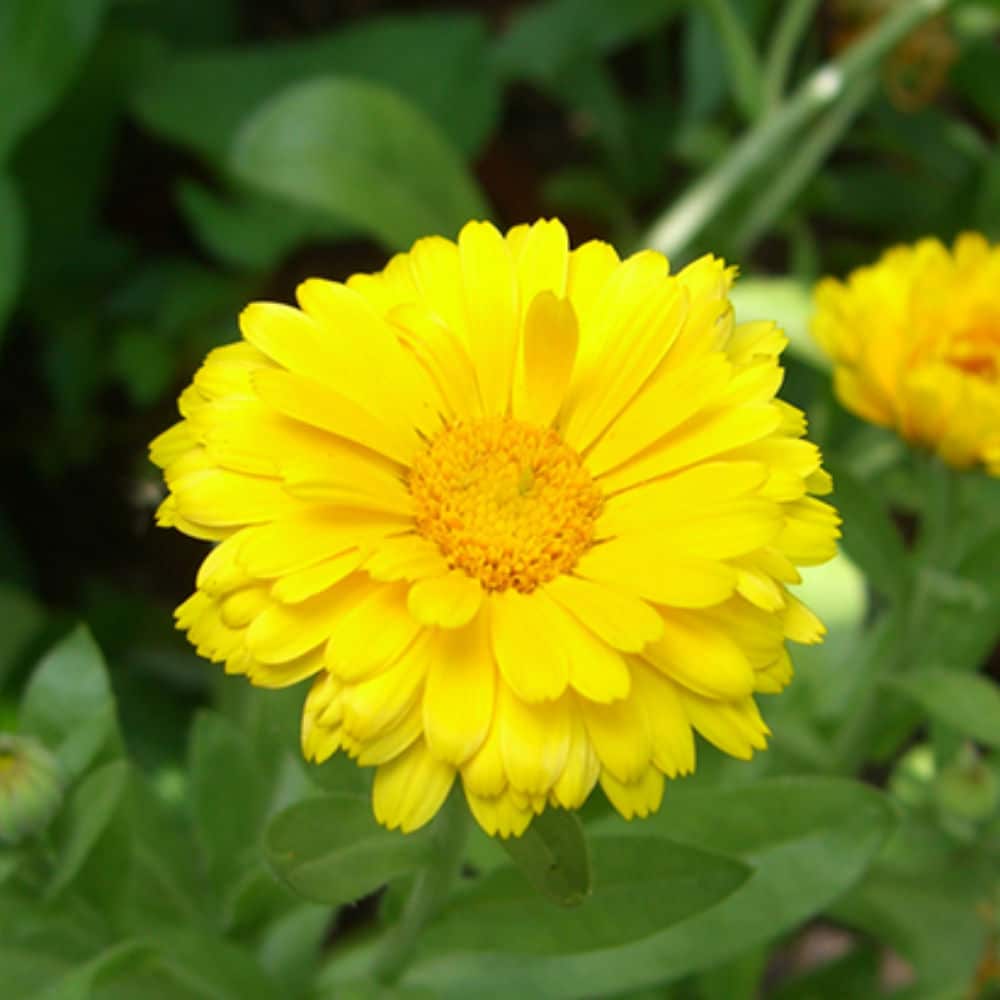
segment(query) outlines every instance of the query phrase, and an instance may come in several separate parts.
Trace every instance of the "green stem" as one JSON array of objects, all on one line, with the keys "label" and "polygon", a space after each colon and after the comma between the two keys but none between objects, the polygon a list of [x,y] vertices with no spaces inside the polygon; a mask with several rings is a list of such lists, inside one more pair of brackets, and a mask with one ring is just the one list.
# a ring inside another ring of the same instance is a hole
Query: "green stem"
[{"label": "green stem", "polygon": [[423,929],[439,910],[449,894],[460,872],[468,830],[468,809],[461,793],[454,789],[434,821],[432,846],[426,866],[417,875],[398,922],[388,932],[375,956],[372,971],[376,979],[386,985],[397,981],[412,957]]},{"label": "green stem", "polygon": [[762,113],[767,114],[774,110],[781,102],[793,59],[802,37],[818,5],[819,0],[787,0],[773,36],[773,40],[766,56],[762,87]]},{"label": "green stem", "polygon": [[882,649],[884,641],[876,645],[863,690],[851,716],[834,741],[833,756],[836,771],[846,774],[856,774],[869,754],[872,734],[877,729],[883,677],[905,670],[913,656],[917,641],[934,599],[934,574],[948,569],[953,559],[954,526],[958,523],[958,475],[931,456],[916,454],[918,488],[925,499],[919,537],[915,547],[912,572],[903,598],[891,613],[899,624],[895,630],[891,620],[885,623],[884,639],[894,644],[891,649]]},{"label": "green stem", "polygon": [[735,99],[748,120],[752,120],[759,115],[761,107],[762,81],[761,70],[751,37],[743,21],[735,12],[729,0],[705,0],[705,7],[719,35],[726,57],[726,63]]},{"label": "green stem", "polygon": [[922,21],[945,10],[955,0],[911,0],[897,7],[842,55],[818,68],[787,101],[752,127],[717,166],[697,181],[654,223],[643,240],[643,244],[671,256],[682,252],[733,193],[749,178],[753,171],[770,158],[809,121],[843,95],[844,91],[876,65],[883,55]]},{"label": "green stem", "polygon": [[734,239],[734,246],[737,257],[742,257],[771,227],[774,222],[794,199],[830,154],[856,115],[867,101],[875,88],[877,77],[872,73],[856,81],[844,95],[843,99],[832,107],[816,124],[752,207],[750,212]]}]

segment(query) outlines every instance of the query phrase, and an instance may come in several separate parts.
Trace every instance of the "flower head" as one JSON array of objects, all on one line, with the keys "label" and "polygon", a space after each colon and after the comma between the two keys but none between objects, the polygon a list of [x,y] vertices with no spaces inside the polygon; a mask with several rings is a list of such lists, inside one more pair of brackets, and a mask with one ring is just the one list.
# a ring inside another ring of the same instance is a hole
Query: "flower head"
[{"label": "flower head", "polygon": [[63,800],[63,784],[57,761],[43,746],[33,739],[8,733],[0,733],[0,843],[15,844],[46,827],[57,811]]},{"label": "flower head", "polygon": [[959,469],[982,464],[994,475],[1000,475],[1000,290],[1000,247],[992,247],[978,234],[963,234],[950,251],[935,238],[888,250],[876,265],[855,270],[844,283],[828,277],[817,286],[813,333],[835,363],[835,386],[842,404],[866,420],[895,429],[903,438],[936,452],[945,462]]},{"label": "flower head", "polygon": [[260,685],[278,687],[316,676],[304,708],[302,739],[306,757],[320,761],[341,749],[376,770],[373,793],[375,815],[388,826],[411,830],[432,818],[458,776],[474,816],[489,833],[518,834],[545,805],[578,808],[597,782],[625,817],[658,808],[665,778],[695,768],[694,730],[729,754],[748,759],[768,736],[753,696],[782,689],[792,675],[784,641],[818,642],[823,627],[785,588],[799,580],[796,565],[822,562],[834,554],[837,514],[814,496],[831,486],[797,410],[775,399],[785,338],[770,322],[735,325],[727,296],[734,272],[708,256],[672,276],[662,255],[643,251],[622,262],[609,245],[594,241],[571,251],[561,223],[546,221],[500,233],[488,223],[469,223],[455,241],[427,237],[376,274],[356,274],[344,284],[311,278],[297,289],[299,307],[254,303],[240,316],[244,342],[213,351],[180,401],[183,420],[152,443],[170,489],[159,522],[219,543],[202,564],[195,594],[178,609],[178,621],[202,654]]}]

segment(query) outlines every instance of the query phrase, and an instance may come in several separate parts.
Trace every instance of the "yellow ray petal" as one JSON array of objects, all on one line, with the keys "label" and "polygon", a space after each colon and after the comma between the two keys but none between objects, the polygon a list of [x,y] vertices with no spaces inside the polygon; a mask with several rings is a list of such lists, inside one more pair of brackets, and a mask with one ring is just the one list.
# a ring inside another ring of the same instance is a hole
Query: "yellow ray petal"
[{"label": "yellow ray petal", "polygon": [[399,722],[421,696],[429,660],[427,643],[416,643],[413,648],[403,653],[394,664],[370,678],[344,686],[340,695],[345,729],[356,739],[362,741],[374,739]]},{"label": "yellow ray petal", "polygon": [[480,608],[483,598],[483,591],[479,581],[459,570],[454,570],[442,576],[425,578],[413,584],[408,595],[408,608],[414,619],[424,625],[448,628],[457,628],[472,620]]},{"label": "yellow ray petal", "polygon": [[556,618],[560,611],[542,589],[526,595],[512,589],[490,595],[489,601],[493,652],[504,679],[522,700],[533,702],[557,698],[566,690],[570,672],[569,652],[562,641],[563,633]]},{"label": "yellow ray petal", "polygon": [[748,658],[736,642],[710,620],[697,613],[673,610],[664,614],[664,630],[660,638],[647,646],[642,656],[668,676],[691,690],[712,698],[735,699],[749,695],[754,690],[754,673]]},{"label": "yellow ray petal", "polygon": [[569,700],[565,698],[553,701],[528,704],[520,700],[505,683],[498,686],[498,704],[500,745],[508,781],[513,788],[530,795],[546,795],[563,771],[568,756],[570,736]]},{"label": "yellow ray petal", "polygon": [[765,749],[770,731],[762,719],[752,697],[731,702],[706,699],[683,688],[677,688],[685,713],[698,733],[724,752],[736,758],[750,760],[755,749]]},{"label": "yellow ray petal", "polygon": [[611,646],[624,651],[638,652],[647,643],[661,635],[662,621],[659,615],[647,604],[630,593],[576,576],[562,575],[544,585],[545,591],[583,624]]},{"label": "yellow ray petal", "polygon": [[323,592],[346,578],[359,568],[365,557],[365,551],[357,548],[348,550],[309,567],[289,573],[277,579],[271,587],[271,593],[274,598],[284,603],[297,603]]},{"label": "yellow ray petal", "polygon": [[570,711],[570,731],[568,752],[565,767],[553,787],[551,795],[555,803],[567,809],[576,809],[583,805],[597,781],[600,771],[600,763],[589,738],[580,711],[574,707]]},{"label": "yellow ray petal", "polygon": [[430,576],[440,576],[446,574],[449,568],[437,545],[420,535],[412,533],[381,539],[375,544],[375,550],[365,563],[365,569],[375,579],[384,581],[415,580]]},{"label": "yellow ray petal", "polygon": [[600,777],[601,786],[613,806],[627,821],[635,817],[645,818],[658,809],[661,803],[664,787],[663,775],[654,767],[647,767],[636,781],[627,784],[619,781],[607,770],[602,770]]},{"label": "yellow ray petal", "polygon": [[490,223],[470,222],[461,231],[458,242],[464,291],[470,353],[477,376],[485,414],[505,414],[509,408],[513,369],[517,350],[520,310],[516,275],[508,248],[502,236]]},{"label": "yellow ray petal", "polygon": [[353,681],[385,668],[404,652],[422,630],[420,625],[407,611],[405,584],[381,584],[367,580],[359,590],[358,599],[329,623],[325,661],[328,670],[345,681]]},{"label": "yellow ray petal", "polygon": [[652,759],[655,766],[669,777],[691,773],[695,768],[695,742],[692,728],[674,684],[668,679],[643,663],[633,661],[633,682],[637,688],[637,696],[645,710],[652,747]]},{"label": "yellow ray petal", "polygon": [[655,535],[643,538],[616,539],[594,546],[579,559],[575,570],[580,576],[649,600],[676,607],[705,607],[719,603],[731,595],[736,587],[737,571],[727,564],[709,559],[675,555],[675,546]]},{"label": "yellow ray petal", "polygon": [[454,766],[439,761],[429,751],[421,739],[399,756],[377,769],[373,787],[373,806],[376,819],[390,829],[400,828],[404,833],[416,830],[430,821],[444,802],[454,781],[455,771]]},{"label": "yellow ray petal", "polygon": [[463,764],[481,747],[487,735],[493,715],[496,684],[496,670],[489,644],[488,627],[483,616],[462,628],[439,632],[432,645],[427,683],[423,701],[423,725],[426,742],[436,757],[457,765]]},{"label": "yellow ray petal", "polygon": [[525,318],[523,338],[514,381],[512,407],[514,417],[537,426],[549,426],[559,411],[569,385],[576,354],[578,331],[576,317],[568,300],[555,297],[551,292],[542,292],[530,301]]},{"label": "yellow ray petal", "polygon": [[652,753],[652,743],[646,712],[633,684],[628,697],[609,704],[599,704],[577,698],[589,738],[604,770],[610,773],[623,783],[630,784],[639,779],[649,764]]},{"label": "yellow ray petal", "polygon": [[[516,248],[512,246],[521,292],[521,301],[526,305],[532,302],[539,293],[548,292],[561,299],[565,293],[569,262],[568,235],[562,223],[556,219],[539,221],[526,228],[523,239]],[[513,243],[508,233],[508,245]]]},{"label": "yellow ray petal", "polygon": [[466,787],[465,791],[467,803],[476,821],[488,835],[501,837],[520,836],[525,831],[534,815],[534,811],[528,806],[519,804],[510,793],[502,793],[495,797],[486,797],[478,795]]}]

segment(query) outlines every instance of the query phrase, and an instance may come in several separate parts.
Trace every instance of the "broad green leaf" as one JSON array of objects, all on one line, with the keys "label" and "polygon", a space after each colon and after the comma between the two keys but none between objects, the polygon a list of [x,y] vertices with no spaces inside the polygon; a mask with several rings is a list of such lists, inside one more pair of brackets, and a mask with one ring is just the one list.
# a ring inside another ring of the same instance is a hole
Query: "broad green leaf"
[{"label": "broad green leaf", "polygon": [[20,710],[20,724],[24,731],[34,735],[55,752],[70,775],[79,776],[105,751],[117,752],[120,747],[114,701],[103,657],[86,626],[80,625],[49,651],[32,674],[24,693]]},{"label": "broad green leaf", "polygon": [[426,948],[438,951],[455,949],[509,956],[564,956],[612,948],[642,938],[694,916],[730,894],[748,879],[749,869],[737,861],[654,836],[595,836],[589,842],[594,871],[592,892],[582,904],[571,909],[555,907],[516,869],[507,865],[492,872],[468,893],[460,896],[425,933]]},{"label": "broad green leaf", "polygon": [[30,1000],[90,1000],[97,982],[104,977],[109,977],[132,964],[140,962],[153,952],[151,945],[137,940],[126,940],[116,944],[62,976],[56,982],[34,994]]},{"label": "broad green leaf", "polygon": [[5,995],[15,998],[29,997],[65,973],[71,966],[71,962],[65,958],[46,949],[13,945],[5,941],[0,946],[0,967]]},{"label": "broad green leaf", "polygon": [[334,905],[351,902],[377,889],[394,878],[418,868],[426,859],[429,848],[428,830],[404,836],[379,826],[372,815],[370,801],[367,797],[343,793],[308,799],[292,806],[275,816],[267,830],[266,845],[269,862],[289,886],[305,898]]},{"label": "broad green leaf", "polygon": [[301,904],[268,924],[261,937],[257,949],[258,962],[278,981],[282,983],[291,995],[305,994],[323,949],[324,941],[330,931],[333,913],[329,907],[317,904]]},{"label": "broad green leaf", "polygon": [[284,256],[301,243],[310,239],[333,240],[350,235],[350,228],[301,207],[265,197],[242,194],[227,199],[194,182],[181,182],[177,195],[178,205],[199,242],[206,250],[226,265],[253,271],[266,271],[274,267]]},{"label": "broad green leaf", "polygon": [[810,287],[805,283],[793,278],[771,278],[750,276],[736,280],[730,295],[738,323],[762,320],[775,321],[789,339],[789,352],[816,368],[825,371],[831,366],[829,360],[809,332],[809,324],[813,309]]},{"label": "broad green leaf", "polygon": [[515,17],[497,44],[495,55],[500,70],[507,77],[526,78],[536,81],[553,79],[576,60],[610,52],[647,35],[674,15],[684,5],[678,0],[548,0],[527,7]]},{"label": "broad green leaf", "polygon": [[909,583],[908,578],[912,568],[898,530],[892,520],[884,500],[876,484],[865,483],[855,478],[845,466],[828,462],[827,467],[834,479],[834,493],[830,500],[841,514],[843,537],[841,543],[855,563],[863,570],[871,584],[885,596],[896,601],[902,599]]},{"label": "broad green leaf", "polygon": [[3,336],[8,317],[17,299],[21,277],[24,247],[24,220],[19,194],[6,174],[0,173],[0,342]]},{"label": "broad green leaf", "polygon": [[189,754],[190,796],[198,839],[204,850],[209,869],[217,879],[220,889],[245,871],[258,854],[258,842],[267,810],[269,790],[246,737],[231,721],[215,713],[200,712],[193,725]]},{"label": "broad green leaf", "polygon": [[931,718],[945,723],[967,736],[989,746],[1000,747],[1000,690],[995,683],[980,675],[941,669],[925,668],[889,678],[885,682],[893,689],[901,691],[921,706]]},{"label": "broad green leaf", "polygon": [[[435,955],[424,955],[404,977],[403,983],[429,987],[441,995],[460,995],[501,982],[509,994],[567,997],[623,992],[665,982],[729,959],[782,934],[822,910],[860,878],[894,827],[894,813],[886,799],[875,790],[857,783],[832,779],[785,778],[728,788],[671,787],[659,814],[628,826],[615,817],[600,821],[598,829],[627,832],[639,839],[663,837],[706,850],[737,856],[754,867],[752,875],[741,887],[717,905],[674,926],[620,947],[558,958],[454,953],[446,940],[439,940]],[[600,868],[595,859],[595,885],[599,886]]]},{"label": "broad green leaf", "polygon": [[534,818],[522,836],[503,839],[501,843],[520,871],[536,889],[558,904],[565,906],[579,906],[591,892],[591,873],[587,845],[581,824],[575,813],[559,809],[547,809]]},{"label": "broad green leaf", "polygon": [[404,95],[463,153],[472,154],[479,150],[491,130],[499,110],[499,88],[489,66],[485,26],[478,16],[438,14],[431,16],[395,16],[361,21],[337,32],[301,41],[251,45],[176,57],[138,93],[133,109],[146,127],[182,145],[218,165],[223,164],[240,123],[281,91],[320,75],[335,74],[377,84]]},{"label": "broad green leaf", "polygon": [[978,539],[974,547],[964,555],[953,573],[942,573],[926,567],[918,584],[928,593],[927,603],[929,610],[922,620],[919,642],[915,644],[913,666],[943,667],[959,671],[975,669],[984,661],[1000,637],[1000,576],[996,568],[1000,563],[1000,530],[995,530],[985,537]]},{"label": "broad green leaf", "polygon": [[138,408],[148,407],[162,396],[173,380],[175,348],[165,337],[150,329],[126,326],[117,331],[111,349],[109,360],[112,371],[124,385],[134,405]]},{"label": "broad green leaf", "polygon": [[54,897],[69,885],[79,873],[104,832],[110,825],[121,803],[128,775],[128,764],[124,761],[114,761],[94,771],[83,780],[73,792],[63,815],[59,816],[57,836],[59,854],[46,889],[47,897]]},{"label": "broad green leaf", "polygon": [[393,249],[404,249],[421,236],[436,233],[454,235],[467,220],[488,215],[480,193],[455,150],[428,117],[402,96],[376,85],[338,78],[320,78],[286,89],[263,105],[240,129],[229,162],[236,176],[261,190],[349,222]]},{"label": "broad green leaf", "polygon": [[0,164],[4,160],[19,137],[49,111],[72,80],[82,58],[94,41],[107,4],[105,0],[5,0],[0,6],[0,94],[4,95],[0,115]]}]

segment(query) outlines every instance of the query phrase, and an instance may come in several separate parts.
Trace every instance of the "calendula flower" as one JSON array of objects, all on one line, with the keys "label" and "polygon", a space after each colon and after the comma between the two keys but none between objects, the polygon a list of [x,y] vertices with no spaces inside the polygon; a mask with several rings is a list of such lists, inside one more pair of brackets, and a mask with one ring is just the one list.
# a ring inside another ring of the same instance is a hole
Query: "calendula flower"
[{"label": "calendula flower", "polygon": [[834,361],[835,389],[842,403],[865,420],[894,429],[905,439],[934,451],[952,467],[965,468],[981,464],[993,475],[1000,475],[1000,249],[990,246],[981,235],[968,233],[959,237],[950,252],[938,239],[927,239],[888,250],[874,266],[857,269],[843,282],[828,278],[818,284],[815,294],[814,335]]},{"label": "calendula flower", "polygon": [[353,275],[345,284],[311,278],[297,289],[299,307],[254,303],[240,316],[244,342],[213,351],[180,401],[184,419],[151,446],[171,490],[158,515],[161,523],[219,542],[200,568],[196,593],[178,609],[178,621],[202,654],[261,685],[278,687],[316,675],[304,709],[302,738],[305,756],[319,762],[341,749],[375,770],[373,807],[380,822],[409,831],[430,820],[459,776],[473,815],[488,833],[518,834],[545,805],[578,808],[598,782],[623,816],[646,815],[660,804],[664,781],[695,766],[694,731],[735,757],[749,758],[769,735],[753,696],[782,689],[792,675],[784,641],[818,642],[823,627],[785,588],[799,580],[796,565],[824,562],[834,553],[837,516],[812,495],[831,487],[799,411],[775,399],[785,338],[770,322],[735,325],[727,296],[734,272],[708,256],[672,276],[662,255],[643,251],[623,261],[601,241],[571,251],[562,224],[546,220],[501,234],[489,223],[469,223],[455,241],[424,238],[378,273]]}]

